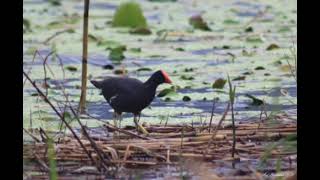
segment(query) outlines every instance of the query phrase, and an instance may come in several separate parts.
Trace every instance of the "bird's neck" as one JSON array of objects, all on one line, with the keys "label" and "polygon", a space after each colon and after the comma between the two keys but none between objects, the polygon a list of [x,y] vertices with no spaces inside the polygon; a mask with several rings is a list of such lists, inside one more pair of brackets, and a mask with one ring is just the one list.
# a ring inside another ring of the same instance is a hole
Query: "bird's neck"
[{"label": "bird's neck", "polygon": [[144,84],[146,88],[151,90],[154,91],[155,91],[159,84],[159,83],[154,80],[153,78],[149,78]]}]

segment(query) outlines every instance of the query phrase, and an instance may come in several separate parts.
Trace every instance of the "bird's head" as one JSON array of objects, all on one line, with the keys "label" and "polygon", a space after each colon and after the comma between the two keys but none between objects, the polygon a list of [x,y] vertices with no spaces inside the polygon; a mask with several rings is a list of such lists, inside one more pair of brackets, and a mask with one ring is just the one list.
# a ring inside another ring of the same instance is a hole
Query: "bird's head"
[{"label": "bird's head", "polygon": [[158,84],[166,83],[170,84],[172,83],[171,79],[170,79],[168,74],[164,71],[162,70],[158,70],[160,71],[157,71],[152,75],[150,79]]}]

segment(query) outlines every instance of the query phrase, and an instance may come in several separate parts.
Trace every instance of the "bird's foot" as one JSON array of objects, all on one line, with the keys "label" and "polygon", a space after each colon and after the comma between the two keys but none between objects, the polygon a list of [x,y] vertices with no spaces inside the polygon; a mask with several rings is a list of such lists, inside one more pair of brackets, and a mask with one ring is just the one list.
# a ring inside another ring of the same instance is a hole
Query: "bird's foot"
[{"label": "bird's foot", "polygon": [[144,135],[148,135],[149,133],[143,126],[139,124],[137,128],[138,132],[142,132]]}]

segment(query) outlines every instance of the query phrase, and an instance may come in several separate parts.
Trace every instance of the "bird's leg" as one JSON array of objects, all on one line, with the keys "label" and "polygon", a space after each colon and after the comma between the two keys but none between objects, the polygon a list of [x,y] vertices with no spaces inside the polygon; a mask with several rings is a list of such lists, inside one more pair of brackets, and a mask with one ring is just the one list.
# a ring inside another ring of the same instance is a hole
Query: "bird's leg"
[{"label": "bird's leg", "polygon": [[138,123],[139,123],[141,115],[141,113],[139,113],[138,116]]},{"label": "bird's leg", "polygon": [[122,116],[121,112],[119,115],[119,128],[121,128]]},{"label": "bird's leg", "polygon": [[114,126],[117,127],[117,123],[118,113],[116,112],[113,113],[113,118]]},{"label": "bird's leg", "polygon": [[[114,126],[117,128],[120,128],[121,124],[122,114],[121,112],[114,112],[115,116],[114,121]],[[115,137],[119,137],[120,133],[117,131],[114,132]],[[119,123],[117,122],[119,119]],[[119,124],[119,127],[118,126]]]},{"label": "bird's leg", "polygon": [[149,134],[147,130],[141,125],[138,123],[137,114],[134,114],[134,122],[139,133],[140,130],[142,133],[147,135],[148,134]]}]

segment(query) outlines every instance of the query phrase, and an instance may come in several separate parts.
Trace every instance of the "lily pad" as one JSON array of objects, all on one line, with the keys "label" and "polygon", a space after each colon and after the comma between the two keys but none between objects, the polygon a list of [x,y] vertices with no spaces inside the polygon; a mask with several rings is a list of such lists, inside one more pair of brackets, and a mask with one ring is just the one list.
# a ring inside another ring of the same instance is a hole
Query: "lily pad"
[{"label": "lily pad", "polygon": [[182,75],[180,78],[183,80],[193,80],[195,78],[191,76]]},{"label": "lily pad", "polygon": [[135,34],[144,35],[148,35],[152,34],[151,30],[145,27],[137,27],[139,28],[132,29],[128,32],[131,34]]},{"label": "lily pad", "polygon": [[182,100],[185,101],[191,101],[191,98],[188,96],[184,96]]},{"label": "lily pad", "polygon": [[263,43],[264,42],[260,36],[250,36],[246,38],[246,41],[250,43]]},{"label": "lily pad", "polygon": [[37,47],[32,46],[28,48],[25,53],[28,55],[31,55],[35,53],[37,49]]},{"label": "lily pad", "polygon": [[136,53],[140,53],[141,52],[141,48],[130,48],[129,52],[130,51]]},{"label": "lily pad", "polygon": [[155,58],[163,58],[167,56],[162,55],[151,55],[148,57]]},{"label": "lily pad", "polygon": [[151,2],[176,2],[178,0],[148,0]]},{"label": "lily pad", "polygon": [[57,119],[53,117],[45,116],[46,117],[41,117],[41,119],[39,120],[46,121],[53,121],[57,120]]},{"label": "lily pad", "polygon": [[287,27],[282,27],[277,31],[281,33],[282,32],[290,32],[291,31],[290,27],[289,27],[285,26]]},{"label": "lily pad", "polygon": [[222,49],[230,49],[230,46],[226,45],[222,46]]},{"label": "lily pad", "polygon": [[259,106],[264,104],[265,103],[261,100],[249,94],[246,94],[245,96],[251,99],[252,99],[252,101],[251,105],[255,106]]},{"label": "lily pad", "polygon": [[114,69],[114,74],[120,75],[121,74],[126,74],[129,72],[127,70],[123,69],[116,69],[115,71]]},{"label": "lily pad", "polygon": [[256,53],[252,52],[248,52],[247,50],[243,50],[242,53],[242,55],[247,57],[251,57]]},{"label": "lily pad", "polygon": [[236,81],[245,80],[246,76],[239,76],[233,79],[232,80],[232,81]]},{"label": "lily pad", "polygon": [[241,22],[234,20],[231,19],[227,19],[223,21],[224,24],[231,25],[238,24]]},{"label": "lily pad", "polygon": [[143,67],[145,68],[141,68],[137,69],[138,72],[143,71],[152,71],[152,69],[150,68]]},{"label": "lily pad", "polygon": [[39,96],[41,94],[36,93],[32,93],[31,96]]},{"label": "lily pad", "polygon": [[68,66],[64,68],[68,70],[72,72],[78,71],[77,70],[77,68],[73,66]]},{"label": "lily pad", "polygon": [[97,46],[103,46],[107,48],[108,49],[115,48],[119,46],[121,46],[121,44],[119,42],[107,40],[103,41],[104,40],[100,40],[97,42]]},{"label": "lily pad", "polygon": [[109,64],[104,66],[103,65],[103,69],[107,69],[110,70],[114,69],[114,66]]},{"label": "lily pad", "polygon": [[246,28],[245,31],[246,32],[253,32],[253,28],[250,26]]},{"label": "lily pad", "polygon": [[134,28],[141,27],[139,28],[146,27],[147,27],[147,23],[146,19],[143,14],[142,10],[139,4],[135,2],[126,2],[119,5],[118,9],[117,9],[112,21],[112,25],[115,27],[129,27]]},{"label": "lily pad", "polygon": [[193,26],[193,28],[198,29],[205,31],[211,31],[211,30],[208,26],[207,24],[200,15],[196,15],[189,18],[189,24]]},{"label": "lily pad", "polygon": [[61,4],[61,0],[48,0],[49,3],[54,6],[60,6]]},{"label": "lily pad", "polygon": [[226,84],[227,80],[220,78],[218,79],[213,83],[212,88],[215,89],[223,89],[224,85]]},{"label": "lily pad", "polygon": [[278,49],[281,48],[276,44],[271,44],[265,49],[269,51],[271,50]]},{"label": "lily pad", "polygon": [[124,53],[125,50],[126,52],[126,46],[120,45],[122,46],[115,47],[117,48],[112,48],[109,54],[109,58],[112,60],[116,61],[120,61],[124,59],[125,57],[123,53]]},{"label": "lily pad", "polygon": [[98,42],[99,39],[95,36],[92,34],[88,34],[88,40],[94,42]]},{"label": "lily pad", "polygon": [[27,32],[31,32],[31,25],[30,20],[29,20],[25,18],[23,18],[23,26],[25,27],[25,31]]},{"label": "lily pad", "polygon": [[185,67],[184,72],[193,72],[195,70],[192,68],[186,68]]},{"label": "lily pad", "polygon": [[266,69],[262,66],[259,66],[254,69],[256,70],[264,70]]},{"label": "lily pad", "polygon": [[289,65],[283,65],[279,67],[281,68],[280,69],[284,72],[291,72],[291,69],[294,68]]},{"label": "lily pad", "polygon": [[251,71],[246,71],[248,72],[244,72],[243,75],[252,75],[254,73]]},{"label": "lily pad", "polygon": [[184,48],[178,47],[180,48],[175,48],[176,51],[185,51]]},{"label": "lily pad", "polygon": [[173,95],[176,94],[175,90],[171,88],[165,88],[167,89],[163,89],[162,92],[161,90],[157,96],[158,97],[164,97],[169,95]]}]

